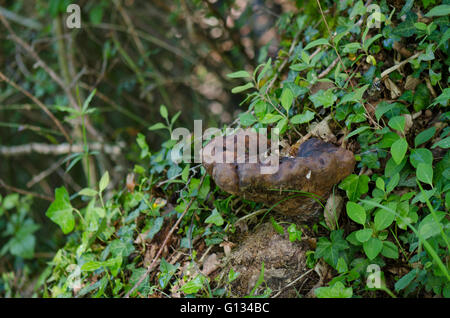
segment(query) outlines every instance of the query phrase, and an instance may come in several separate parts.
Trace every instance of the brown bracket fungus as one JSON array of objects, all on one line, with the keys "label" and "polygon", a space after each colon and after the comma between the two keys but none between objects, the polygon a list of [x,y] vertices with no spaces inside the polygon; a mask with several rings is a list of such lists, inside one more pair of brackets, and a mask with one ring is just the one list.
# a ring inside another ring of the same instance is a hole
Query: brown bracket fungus
[{"label": "brown bracket fungus", "polygon": [[[316,138],[311,138],[300,145],[295,157],[279,157],[278,168],[273,174],[262,174],[260,169],[266,165],[259,160],[261,153],[258,148],[258,159],[256,163],[249,163],[248,147],[252,138],[269,143],[265,135],[246,130],[229,136],[214,138],[203,150],[203,164],[217,185],[225,191],[253,201],[263,203],[284,215],[293,216],[302,221],[311,221],[316,219],[320,213],[317,201],[325,201],[333,186],[349,175],[353,170],[356,163],[352,152]],[[245,134],[245,162],[236,153],[237,148],[242,146],[243,139],[238,138]],[[222,160],[227,156],[234,158],[233,162]]]}]

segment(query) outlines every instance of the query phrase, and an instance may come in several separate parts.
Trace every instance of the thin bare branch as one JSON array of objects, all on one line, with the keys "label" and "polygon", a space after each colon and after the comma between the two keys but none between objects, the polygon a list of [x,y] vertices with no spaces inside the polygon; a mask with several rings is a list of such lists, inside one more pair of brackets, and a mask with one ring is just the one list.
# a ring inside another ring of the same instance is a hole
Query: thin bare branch
[{"label": "thin bare branch", "polygon": [[[0,146],[0,156],[11,157],[27,155],[33,153],[45,155],[59,155],[72,153],[83,152],[85,148],[84,144],[72,144],[64,143],[56,145],[47,144],[41,143],[32,143],[28,144],[15,146]],[[94,151],[100,151],[107,154],[114,156],[121,155],[124,144],[120,143],[117,145],[110,145],[96,142],[89,144],[89,150]]]},{"label": "thin bare branch", "polygon": [[72,143],[72,140],[65,129],[61,123],[45,105],[38,99],[33,95],[24,89],[13,81],[7,77],[0,71],[0,78],[3,82],[4,81],[15,88],[21,92],[26,96],[29,98],[45,112],[51,119],[62,133],[66,139],[69,143]]}]

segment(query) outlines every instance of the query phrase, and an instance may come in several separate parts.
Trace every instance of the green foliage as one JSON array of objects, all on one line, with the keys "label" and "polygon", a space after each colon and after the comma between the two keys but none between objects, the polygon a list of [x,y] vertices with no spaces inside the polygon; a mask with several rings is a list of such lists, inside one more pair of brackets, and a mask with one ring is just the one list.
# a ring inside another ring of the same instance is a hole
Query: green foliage
[{"label": "green foliage", "polygon": [[320,287],[316,289],[315,290],[315,294],[317,298],[351,298],[353,294],[353,292],[352,287],[345,288],[344,284],[343,283],[338,281],[336,283],[329,287]]},{"label": "green foliage", "polygon": [[2,247],[0,251],[0,255],[3,256],[8,254],[18,258],[29,259],[33,258],[36,244],[36,236],[35,232],[40,228],[31,217],[30,219],[29,210],[31,202],[30,197],[24,197],[20,198],[18,194],[11,194],[2,199],[0,195],[0,228],[2,235],[1,237]]},{"label": "green foliage", "polygon": [[[314,125],[330,115],[329,129],[342,144],[355,152],[356,169],[333,189],[345,196],[345,213],[341,213],[338,229],[321,228],[316,224],[312,232],[318,235],[316,250],[307,252],[307,265],[312,268],[322,260],[332,268],[333,280],[315,290],[317,298],[375,297],[374,289],[392,296],[425,295],[450,296],[449,259],[450,224],[448,218],[450,202],[450,138],[448,104],[449,38],[448,4],[432,1],[406,1],[401,10],[394,10],[383,2],[375,2],[381,11],[369,12],[362,1],[349,0],[328,8],[332,14],[323,17],[313,1],[296,13],[282,13],[277,24],[281,41],[278,57],[267,59],[267,47],[256,59],[260,65],[233,65],[239,49],[228,52],[223,64],[232,66],[232,71],[220,69],[219,79],[234,86],[229,92],[246,96],[240,105],[245,110],[238,115],[240,127],[279,128],[283,139],[293,143],[313,130]],[[107,109],[89,106],[102,96],[94,89],[84,98],[77,87],[77,108],[67,106],[66,96],[52,93],[57,89],[44,71],[30,74],[34,82],[43,83],[30,88],[34,94],[57,105],[50,110],[59,116],[79,123],[83,152],[68,155],[64,161],[66,172],[77,171],[77,163],[83,163],[84,188],[74,193],[67,186],[55,188],[55,196],[45,215],[64,233],[64,243],[56,251],[40,281],[41,294],[47,297],[123,297],[135,287],[132,297],[167,296],[211,297],[234,296],[228,286],[241,275],[231,268],[214,279],[198,271],[198,240],[211,249],[222,248],[237,230],[237,221],[259,211],[261,205],[228,195],[217,188],[203,168],[186,163],[174,163],[170,155],[177,141],[168,139],[182,114],[172,106],[178,100],[165,92],[166,81],[150,61],[160,53],[151,51],[134,61],[116,36],[101,47],[105,65],[123,58],[130,74],[113,84],[119,88],[110,96],[127,96],[126,104],[140,93],[151,106],[152,125],[143,124],[153,134],[167,138],[158,149],[143,133],[135,132],[136,142],[128,153],[134,165],[132,179],[125,187],[118,183],[111,168],[96,181],[89,161],[99,154],[89,149],[90,119],[102,124],[99,114]],[[37,248],[37,232],[39,227],[31,215],[29,197],[10,194],[0,199],[1,255],[17,260],[32,259]],[[184,261],[164,256],[153,270],[157,274],[144,276],[155,249],[160,247],[177,218],[184,215],[174,234],[173,247],[183,255]],[[403,277],[392,275],[383,277],[381,286],[370,288],[366,285],[367,267],[375,263],[384,271],[396,267],[409,270]],[[295,243],[304,240],[303,228],[299,224],[277,221],[270,215],[270,221],[275,231]],[[108,3],[90,3],[89,20],[93,26],[100,26],[109,14]],[[258,278],[248,297],[269,297],[272,291],[264,283],[264,262]],[[406,44],[403,49],[418,53],[393,71],[388,68],[398,64],[397,46]],[[12,294],[13,273],[5,273],[0,280],[0,292]],[[115,104],[114,109],[131,121],[142,123],[142,118]],[[59,1],[50,1],[47,10],[53,18],[65,9]],[[419,81],[413,89],[406,89],[408,77]],[[207,79],[203,64],[199,64],[194,70]],[[45,138],[57,144],[56,139],[45,134]],[[158,112],[163,122],[154,122]],[[152,90],[159,91],[157,96],[147,94]],[[428,19],[419,18],[419,9]],[[173,13],[173,20],[178,21],[178,13]],[[323,25],[322,17],[328,21],[328,26]],[[394,287],[393,293],[386,286]]]}]

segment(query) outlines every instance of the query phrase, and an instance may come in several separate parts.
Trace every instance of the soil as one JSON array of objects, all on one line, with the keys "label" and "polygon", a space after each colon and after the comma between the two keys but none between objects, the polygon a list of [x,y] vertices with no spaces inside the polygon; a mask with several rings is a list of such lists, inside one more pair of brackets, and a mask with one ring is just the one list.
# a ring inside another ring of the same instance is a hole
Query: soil
[{"label": "soil", "polygon": [[290,242],[287,234],[281,235],[276,232],[271,223],[265,223],[254,229],[252,234],[248,235],[232,253],[225,271],[229,272],[231,266],[235,272],[240,272],[239,278],[232,282],[231,290],[233,295],[239,297],[249,295],[257,282],[261,272],[262,264],[264,262],[264,282],[257,290],[255,295],[261,294],[264,288],[269,287],[272,291],[271,297],[278,294],[278,297],[286,298],[299,297],[299,295],[306,294],[314,283],[318,281],[318,275],[313,271],[290,286],[288,285],[310,269],[306,265],[306,253],[311,247],[305,242]]}]

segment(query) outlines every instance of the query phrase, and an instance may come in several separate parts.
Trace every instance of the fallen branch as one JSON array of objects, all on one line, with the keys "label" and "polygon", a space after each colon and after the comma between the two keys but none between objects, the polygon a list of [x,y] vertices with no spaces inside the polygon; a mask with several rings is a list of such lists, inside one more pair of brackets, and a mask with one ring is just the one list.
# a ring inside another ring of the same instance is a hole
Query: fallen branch
[{"label": "fallen branch", "polygon": [[[84,150],[84,144],[75,144],[71,145],[68,143],[63,143],[58,145],[54,145],[41,143],[31,143],[29,144],[14,146],[0,146],[0,156],[11,157],[26,155],[33,153],[41,154],[46,155],[59,155],[72,153],[83,152]],[[99,143],[92,143],[88,145],[90,150],[99,151],[111,155],[120,155],[124,147],[124,143],[120,143],[117,145],[110,145]]]},{"label": "fallen branch", "polygon": [[318,77],[319,79],[324,77],[329,74],[332,69],[338,64],[339,60],[339,58],[336,58],[325,70],[318,75]]},{"label": "fallen branch", "polygon": [[391,67],[387,69],[381,73],[381,79],[382,79],[391,73],[407,63],[412,60],[413,60],[418,57],[423,53],[421,52],[419,52],[404,60],[398,64]]}]

